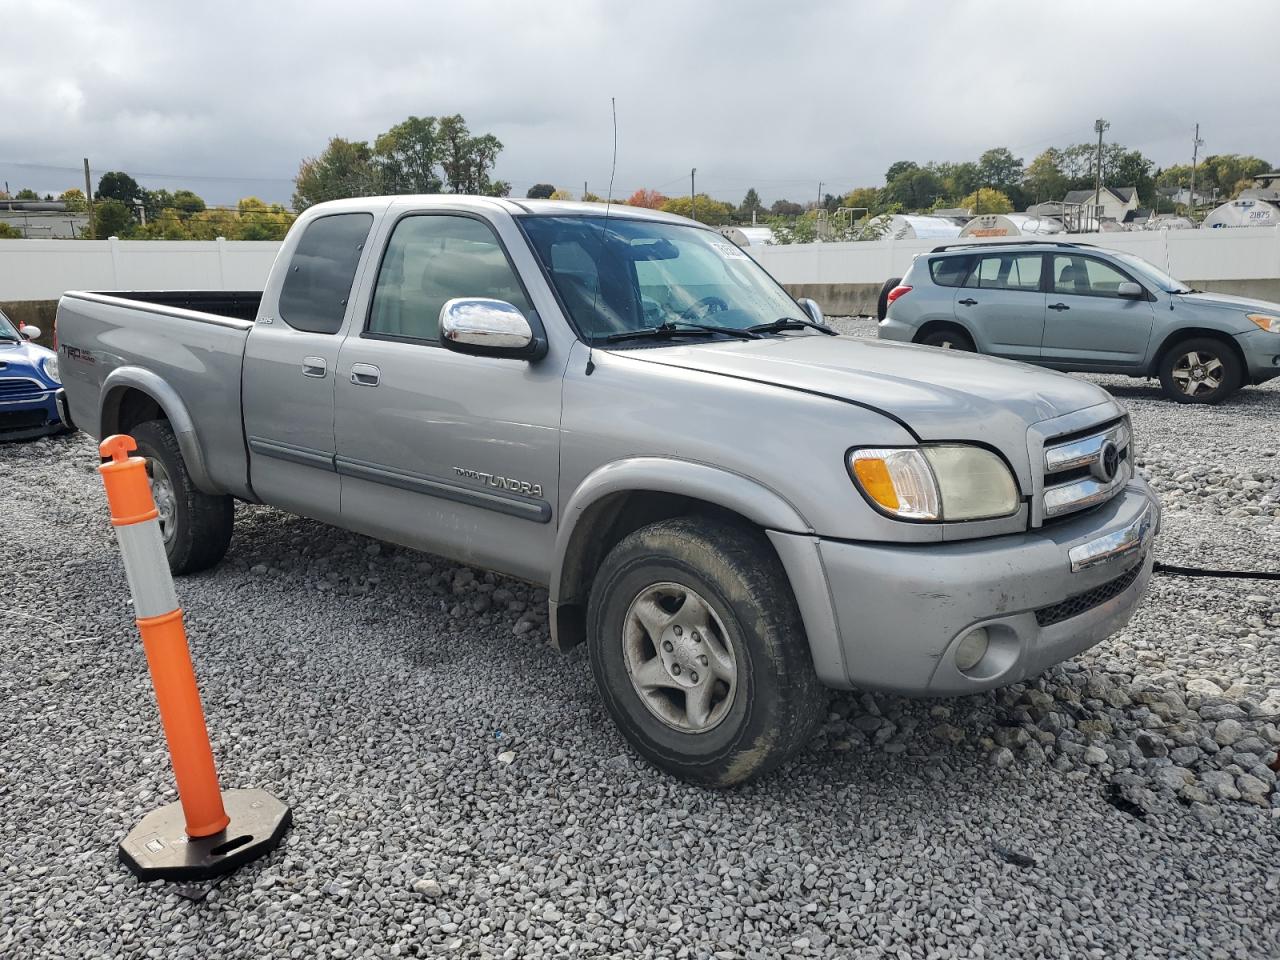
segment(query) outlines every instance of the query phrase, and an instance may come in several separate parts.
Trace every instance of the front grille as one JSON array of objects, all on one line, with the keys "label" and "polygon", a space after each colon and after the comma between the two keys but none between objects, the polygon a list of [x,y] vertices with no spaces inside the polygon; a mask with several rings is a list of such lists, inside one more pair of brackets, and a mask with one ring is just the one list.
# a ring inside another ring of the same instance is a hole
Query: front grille
[{"label": "front grille", "polygon": [[44,387],[35,380],[28,378],[0,378],[0,402],[13,402],[30,399],[35,399],[49,391]]},{"label": "front grille", "polygon": [[1105,503],[1118,493],[1133,475],[1132,434],[1128,418],[1120,418],[1101,425],[1050,439],[1045,443],[1042,467],[1044,474],[1042,501],[1042,517],[1047,522]]},{"label": "front grille", "polygon": [[1035,613],[1038,624],[1043,628],[1079,615],[1110,600],[1124,592],[1134,583],[1140,574],[1143,566],[1140,562],[1129,571],[1088,591],[1072,596],[1059,603],[1039,609]]}]

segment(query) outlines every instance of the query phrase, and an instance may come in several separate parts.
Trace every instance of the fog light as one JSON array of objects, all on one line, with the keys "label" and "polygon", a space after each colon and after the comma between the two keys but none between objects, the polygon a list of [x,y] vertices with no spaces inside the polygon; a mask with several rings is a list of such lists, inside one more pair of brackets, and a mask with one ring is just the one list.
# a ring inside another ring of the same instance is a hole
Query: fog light
[{"label": "fog light", "polygon": [[984,628],[976,628],[965,635],[957,646],[954,657],[957,668],[962,672],[967,672],[974,669],[987,653],[989,642],[988,631]]}]

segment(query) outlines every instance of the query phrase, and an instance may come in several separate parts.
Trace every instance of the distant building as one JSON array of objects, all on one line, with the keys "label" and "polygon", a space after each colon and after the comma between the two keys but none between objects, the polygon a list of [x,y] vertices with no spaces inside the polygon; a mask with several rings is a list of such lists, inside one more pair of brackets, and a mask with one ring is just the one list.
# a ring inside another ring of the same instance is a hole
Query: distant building
[{"label": "distant building", "polygon": [[30,201],[0,200],[0,223],[5,223],[20,231],[27,239],[78,239],[89,223],[88,213],[67,211],[63,201]]},{"label": "distant building", "polygon": [[1092,189],[1069,191],[1063,201],[1064,206],[1079,206],[1090,210],[1088,219],[1112,220],[1123,223],[1128,212],[1138,209],[1138,195],[1135,187],[1111,187],[1103,186],[1099,192]]}]

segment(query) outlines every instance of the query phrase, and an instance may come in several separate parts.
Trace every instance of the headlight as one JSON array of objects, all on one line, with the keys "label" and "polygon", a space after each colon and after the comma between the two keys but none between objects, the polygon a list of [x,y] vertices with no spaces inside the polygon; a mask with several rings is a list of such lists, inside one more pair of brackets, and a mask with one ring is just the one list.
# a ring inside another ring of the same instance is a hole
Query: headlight
[{"label": "headlight", "polygon": [[61,384],[57,357],[48,357],[41,362],[41,367],[46,377],[55,383]]},{"label": "headlight", "polygon": [[1275,333],[1280,333],[1280,317],[1272,315],[1257,313],[1247,314],[1247,319],[1251,321],[1265,331]]},{"label": "headlight", "polygon": [[855,481],[864,494],[884,512],[894,517],[909,520],[950,522],[1001,517],[1017,512],[1019,498],[1013,476],[1000,458],[986,449],[961,444],[940,444],[914,448],[878,448],[854,450],[849,455],[849,469]]}]

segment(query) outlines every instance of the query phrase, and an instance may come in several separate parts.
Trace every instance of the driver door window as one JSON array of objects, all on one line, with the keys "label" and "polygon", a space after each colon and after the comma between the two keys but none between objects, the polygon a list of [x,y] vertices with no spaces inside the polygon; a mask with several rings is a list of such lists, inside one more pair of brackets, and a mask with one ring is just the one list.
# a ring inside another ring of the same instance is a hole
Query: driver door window
[{"label": "driver door window", "polygon": [[1070,295],[1118,298],[1119,284],[1130,281],[1128,277],[1115,268],[1094,258],[1071,255],[1055,255],[1053,259],[1053,293]]}]

